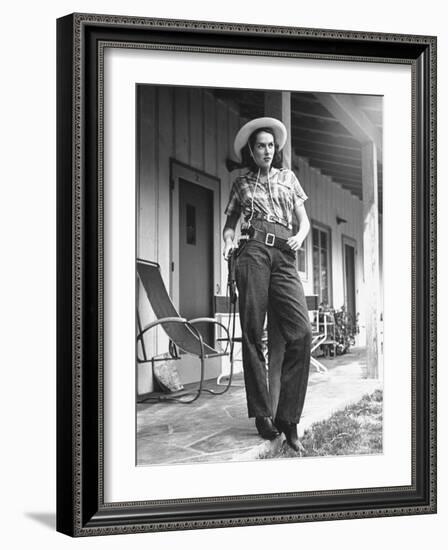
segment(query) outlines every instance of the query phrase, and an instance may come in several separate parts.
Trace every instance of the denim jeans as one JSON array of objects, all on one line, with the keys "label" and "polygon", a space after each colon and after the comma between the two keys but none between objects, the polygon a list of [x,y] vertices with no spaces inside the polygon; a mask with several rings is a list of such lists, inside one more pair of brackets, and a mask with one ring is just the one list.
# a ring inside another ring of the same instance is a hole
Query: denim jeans
[{"label": "denim jeans", "polygon": [[[296,269],[295,253],[278,249],[250,239],[243,247],[237,258],[235,272],[239,298],[239,309],[242,332],[243,367],[249,417],[272,416],[271,403],[268,386],[266,361],[264,356],[262,339],[267,311],[273,311],[280,332],[285,341],[285,350],[281,368],[280,393],[276,417],[285,421],[298,423],[302,412],[307,388],[310,359],[311,331],[304,291]],[[256,220],[253,225],[264,231],[273,233],[286,239],[290,233],[280,225]]]}]

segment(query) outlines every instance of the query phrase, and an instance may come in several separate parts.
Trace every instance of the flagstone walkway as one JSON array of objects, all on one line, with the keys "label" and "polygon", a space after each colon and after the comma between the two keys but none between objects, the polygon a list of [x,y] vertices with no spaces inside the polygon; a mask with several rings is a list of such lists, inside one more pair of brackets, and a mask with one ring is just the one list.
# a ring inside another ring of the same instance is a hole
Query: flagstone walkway
[{"label": "flagstone walkway", "polygon": [[[137,404],[137,465],[144,466],[159,464],[173,464],[253,460],[261,457],[269,450],[283,444],[283,435],[272,442],[261,439],[256,432],[253,419],[247,418],[247,412],[244,385],[241,375],[237,375],[232,386],[227,393],[221,396],[212,396],[205,392],[192,404],[166,403]],[[312,368],[303,414],[299,427],[299,435],[314,422],[328,418],[333,412],[359,400],[362,396],[382,387],[382,381],[375,379],[367,379],[365,373],[365,349],[358,348],[345,355],[334,358],[320,360],[328,369],[327,374],[318,374]]]}]

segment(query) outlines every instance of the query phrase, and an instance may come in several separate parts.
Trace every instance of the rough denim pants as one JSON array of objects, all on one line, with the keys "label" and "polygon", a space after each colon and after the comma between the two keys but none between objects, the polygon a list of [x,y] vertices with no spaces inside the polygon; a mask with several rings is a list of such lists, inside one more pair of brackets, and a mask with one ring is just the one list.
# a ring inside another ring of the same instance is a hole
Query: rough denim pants
[{"label": "rough denim pants", "polygon": [[[245,244],[236,261],[236,279],[239,296],[239,309],[242,333],[243,366],[249,417],[272,416],[271,403],[268,387],[266,366],[263,351],[262,338],[267,310],[272,310],[278,323],[278,328],[286,343],[281,371],[280,386],[280,393],[276,417],[285,421],[298,423],[302,412],[307,388],[310,358],[311,331],[305,296],[296,268],[295,253],[285,251],[251,240]],[[274,233],[284,238],[289,236],[281,225],[257,221],[252,224],[262,230]]]}]

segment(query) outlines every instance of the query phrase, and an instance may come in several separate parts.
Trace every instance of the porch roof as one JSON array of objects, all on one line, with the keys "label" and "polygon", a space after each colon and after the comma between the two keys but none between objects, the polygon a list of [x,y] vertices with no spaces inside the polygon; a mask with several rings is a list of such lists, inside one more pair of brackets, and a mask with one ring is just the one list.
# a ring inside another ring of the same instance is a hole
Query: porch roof
[{"label": "porch roof", "polygon": [[[362,200],[362,173],[361,142],[329,108],[327,99],[331,94],[303,92],[291,92],[291,139],[292,149],[296,155],[307,159],[310,165],[320,170],[322,174],[329,176],[338,184]],[[265,116],[265,94],[270,93],[260,90],[214,89],[213,93],[215,97],[232,104],[238,111],[241,117],[249,119]],[[382,100],[381,96],[363,95],[349,97],[353,105],[353,109],[364,118],[365,123],[381,138],[382,132]],[[378,181],[379,207],[381,210],[382,198],[382,163],[381,146],[378,146]]]}]

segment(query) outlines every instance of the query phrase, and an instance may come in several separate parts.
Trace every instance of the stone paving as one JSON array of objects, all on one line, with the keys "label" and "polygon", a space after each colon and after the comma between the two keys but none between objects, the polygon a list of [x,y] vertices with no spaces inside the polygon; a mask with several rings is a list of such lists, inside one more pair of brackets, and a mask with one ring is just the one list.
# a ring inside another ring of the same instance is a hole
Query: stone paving
[{"label": "stone paving", "polygon": [[[158,464],[172,464],[251,460],[259,458],[274,447],[281,446],[284,440],[283,435],[272,442],[261,439],[256,432],[253,419],[248,419],[243,379],[241,375],[236,375],[232,386],[227,393],[221,396],[213,396],[205,392],[192,404],[166,403],[137,404],[137,465],[146,466]],[[327,359],[320,359],[328,369],[327,374],[318,374],[312,368],[303,414],[299,427],[299,435],[314,422],[327,418],[335,411],[357,401],[364,395],[382,387],[381,380],[365,378],[365,349],[358,348],[345,355]],[[211,388],[214,383],[208,383]]]}]

